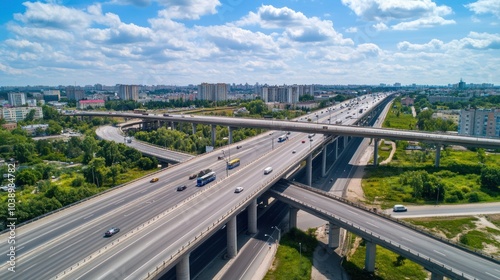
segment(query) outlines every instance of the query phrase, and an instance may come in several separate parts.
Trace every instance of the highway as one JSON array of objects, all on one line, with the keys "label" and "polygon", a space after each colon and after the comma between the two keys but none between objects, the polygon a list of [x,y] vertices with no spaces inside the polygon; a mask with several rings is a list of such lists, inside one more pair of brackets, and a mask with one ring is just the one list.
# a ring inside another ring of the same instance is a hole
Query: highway
[{"label": "highway", "polygon": [[[221,125],[225,126],[238,127],[263,128],[272,130],[291,131],[310,133],[317,133],[333,135],[343,135],[368,138],[379,138],[397,140],[401,140],[422,141],[428,143],[443,145],[456,145],[497,149],[500,147],[500,139],[464,136],[439,132],[434,133],[369,127],[350,126],[344,124],[354,118],[359,117],[359,113],[355,112],[362,106],[372,106],[381,100],[366,100],[364,104],[358,104],[342,108],[342,113],[335,112],[332,117],[331,123],[333,120],[343,120],[342,125],[327,124],[323,116],[331,114],[325,110],[318,118],[314,115],[310,115],[294,121],[286,121],[221,117],[204,116],[194,115],[170,115],[166,116],[150,114],[146,115],[141,115],[130,113],[81,112],[75,112],[67,115],[82,116],[99,116],[108,117],[112,116],[130,118],[141,118],[145,120],[157,120]],[[346,111],[352,107],[353,111]],[[334,108],[339,111],[338,105]],[[366,113],[366,107],[363,107],[364,112]],[[316,123],[313,122],[316,117]],[[311,119],[310,123],[307,119]]]},{"label": "highway", "polygon": [[157,147],[144,142],[138,143],[135,139],[130,143],[125,143],[124,136],[120,134],[120,128],[113,126],[103,126],[96,129],[96,134],[99,138],[119,143],[123,143],[128,146],[136,149],[142,153],[148,155],[153,156],[166,161],[174,163],[184,162],[194,157],[194,156],[188,154],[170,150],[166,150],[163,148]]},{"label": "highway", "polygon": [[[86,256],[93,255],[91,259],[85,259],[85,265],[72,269],[72,273],[67,276],[71,279],[97,279],[101,278],[124,279],[137,279],[142,277],[163,260],[167,260],[186,244],[192,244],[194,236],[199,236],[198,243],[208,237],[207,228],[214,229],[214,221],[219,221],[218,227],[226,221],[222,218],[232,209],[241,209],[248,200],[248,195],[253,192],[262,193],[266,185],[270,184],[285,172],[294,168],[319,141],[301,143],[308,139],[305,134],[292,133],[289,140],[282,143],[275,142],[275,135],[263,135],[237,143],[244,148],[236,150],[235,145],[230,146],[232,158],[239,157],[242,161],[242,166],[230,171],[230,176],[226,178],[224,161],[216,161],[221,150],[191,159],[186,163],[174,166],[155,175],[161,179],[155,183],[150,183],[148,177],[22,227],[17,230],[17,265],[16,279],[47,279],[79,262],[83,265],[83,260]],[[217,181],[201,188],[194,187],[194,182],[187,179],[189,175],[209,167],[217,172]],[[118,226],[123,230],[112,238],[104,238],[102,233],[112,226]],[[275,170],[266,177],[261,170],[270,164]],[[177,192],[175,187],[186,183],[188,187],[184,192]],[[0,278],[10,277],[4,265],[0,273]],[[245,190],[239,194],[234,193],[235,186],[244,186]],[[317,134],[312,140],[318,140],[322,135]],[[1,248],[7,251],[5,242]],[[3,264],[8,259],[3,255]],[[143,224],[154,218],[149,224]],[[202,236],[198,235],[202,232],[206,233]],[[6,238],[4,233],[0,238]]]},{"label": "highway", "polygon": [[[317,191],[311,191],[283,182],[276,185],[270,190],[279,197],[284,196],[287,203],[293,202],[293,206],[301,205],[301,209],[325,219],[336,223],[343,227],[376,243],[381,243],[385,247],[389,247],[385,242],[390,242],[391,249],[405,257],[418,254],[419,258],[412,260],[426,267],[433,266],[434,268],[446,264],[440,271],[452,270],[459,275],[466,273],[464,279],[498,280],[500,273],[500,264],[474,254],[466,252],[452,245],[438,241],[433,238],[368,211],[337,201]],[[452,279],[458,279],[457,275],[450,274]],[[449,274],[442,274],[449,277]],[[427,260],[431,258],[431,263]]]}]

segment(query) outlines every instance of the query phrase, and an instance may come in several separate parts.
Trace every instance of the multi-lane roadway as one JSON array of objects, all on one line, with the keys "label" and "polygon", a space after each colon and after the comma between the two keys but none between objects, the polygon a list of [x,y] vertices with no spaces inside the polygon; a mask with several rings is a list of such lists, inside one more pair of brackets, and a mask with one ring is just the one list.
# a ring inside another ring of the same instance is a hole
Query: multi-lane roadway
[{"label": "multi-lane roadway", "polygon": [[[231,149],[231,157],[240,157],[243,165],[231,171],[228,178],[225,174],[225,162],[216,160],[221,150],[192,159],[181,165],[174,166],[153,176],[160,177],[157,183],[150,183],[148,178],[137,181],[119,189],[19,228],[17,232],[17,264],[16,279],[48,279],[66,270],[70,279],[94,279],[107,277],[118,279],[134,279],[143,277],[154,267],[176,253],[182,247],[193,242],[193,238],[212,226],[232,209],[242,206],[242,202],[248,200],[247,195],[257,190],[276,179],[275,175],[291,169],[302,159],[306,157],[310,149],[319,144],[322,134],[313,136],[314,144],[302,141],[309,139],[302,133],[292,133],[287,141],[278,144],[268,133],[240,143],[244,148],[236,149],[234,144],[224,150]],[[217,181],[201,188],[194,187],[194,182],[188,180],[188,176],[206,168],[211,168],[217,172]],[[110,238],[103,237],[105,231],[112,226],[121,227],[121,232]],[[271,164],[275,170],[269,175],[263,175],[263,168]],[[0,272],[0,278],[11,276],[4,265]],[[238,186],[244,186],[244,192],[235,195],[234,188]],[[189,187],[184,191],[177,192],[176,187],[185,184]],[[0,247],[2,251],[8,251],[4,242]],[[3,255],[3,264],[8,259]],[[323,113],[325,118],[331,112]]]}]

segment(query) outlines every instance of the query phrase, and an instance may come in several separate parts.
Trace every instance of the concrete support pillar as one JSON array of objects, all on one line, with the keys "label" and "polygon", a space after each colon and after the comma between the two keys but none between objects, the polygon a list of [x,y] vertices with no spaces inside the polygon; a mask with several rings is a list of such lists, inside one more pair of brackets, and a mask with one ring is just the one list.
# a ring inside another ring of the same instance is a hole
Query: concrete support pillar
[{"label": "concrete support pillar", "polygon": [[440,158],[441,146],[439,143],[437,146],[436,144],[436,150],[435,163],[435,167],[439,167],[440,162]]},{"label": "concrete support pillar", "polygon": [[190,253],[187,253],[182,256],[176,266],[176,279],[179,280],[189,280],[190,278],[190,272],[189,259]]},{"label": "concrete support pillar", "polygon": [[248,218],[248,230],[249,234],[253,234],[257,233],[257,200],[256,198],[252,200],[250,204],[247,208]]},{"label": "concrete support pillar", "polygon": [[299,210],[298,208],[290,207],[289,214],[289,229],[296,228],[297,226],[297,214]]},{"label": "concrete support pillar", "polygon": [[338,136],[335,141],[335,162],[338,158],[338,153],[339,155],[338,148],[338,143],[340,138]]},{"label": "concrete support pillar", "polygon": [[439,274],[440,273],[432,272],[431,273],[431,280],[443,280],[444,278],[444,276]]},{"label": "concrete support pillar", "polygon": [[374,272],[375,268],[376,247],[376,244],[372,242],[365,240],[366,249],[365,262],[365,270],[369,272]]},{"label": "concrete support pillar", "polygon": [[236,256],[237,254],[237,229],[236,216],[233,216],[227,223],[226,227],[227,229],[227,256],[228,258],[232,258]]},{"label": "concrete support pillar", "polygon": [[234,128],[233,128],[229,126],[228,129],[228,144],[232,144],[233,143],[233,139],[232,132]]},{"label": "concrete support pillar", "polygon": [[212,142],[212,146],[215,147],[216,135],[216,125],[211,125],[211,134]]},{"label": "concrete support pillar", "polygon": [[194,123],[192,123],[192,134],[195,135],[196,133],[196,124]]},{"label": "concrete support pillar", "polygon": [[312,186],[312,154],[309,154],[309,155],[306,160],[306,172],[307,184],[308,186]]},{"label": "concrete support pillar", "polygon": [[343,149],[344,151],[347,146],[348,140],[348,136],[344,136],[343,141],[344,139],[343,143],[344,142]]},{"label": "concrete support pillar", "polygon": [[175,130],[175,122],[172,121],[171,124],[171,130]]},{"label": "concrete support pillar", "polygon": [[375,138],[374,139],[374,156],[373,165],[376,166],[378,165],[378,149],[379,139]]},{"label": "concrete support pillar", "polygon": [[330,248],[337,248],[339,247],[340,237],[340,226],[337,225],[332,223],[333,222],[329,222],[329,229],[328,244]]},{"label": "concrete support pillar", "polygon": [[326,176],[326,166],[327,150],[327,146],[326,144],[323,148],[322,153],[322,171],[321,176],[324,177]]}]

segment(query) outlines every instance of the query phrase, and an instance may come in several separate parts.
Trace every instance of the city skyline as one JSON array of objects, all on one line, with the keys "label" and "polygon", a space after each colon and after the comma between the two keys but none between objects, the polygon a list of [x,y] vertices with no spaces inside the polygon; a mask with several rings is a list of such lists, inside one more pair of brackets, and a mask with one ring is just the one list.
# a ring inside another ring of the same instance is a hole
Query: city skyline
[{"label": "city skyline", "polygon": [[425,0],[402,1],[358,0],[314,1],[310,0],[253,2],[254,1],[151,0],[66,1],[49,0],[40,2],[0,3],[0,86],[44,85],[131,84],[158,85],[183,85],[207,83],[292,84],[408,84],[446,85],[462,79],[468,83],[500,83],[497,67],[500,63],[500,34],[497,27],[500,22],[500,0],[439,1]]}]

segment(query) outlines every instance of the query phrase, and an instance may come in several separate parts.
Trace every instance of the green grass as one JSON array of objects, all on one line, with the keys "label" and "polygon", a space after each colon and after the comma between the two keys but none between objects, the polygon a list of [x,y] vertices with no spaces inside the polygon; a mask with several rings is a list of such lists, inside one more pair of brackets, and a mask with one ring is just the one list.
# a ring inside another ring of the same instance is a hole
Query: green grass
[{"label": "green grass", "polygon": [[[439,169],[434,167],[434,162],[435,152],[432,150],[407,152],[399,144],[392,161],[386,166],[377,166],[376,168],[368,166],[362,185],[367,202],[372,204],[375,200],[382,201],[382,208],[388,208],[397,203],[416,204],[436,204],[436,199],[414,199],[413,190],[410,186],[402,186],[400,180],[401,174],[411,171],[425,171],[429,174],[436,177],[445,187],[445,198],[438,203],[463,203],[476,202],[474,198],[477,194],[478,201],[483,202],[491,202],[500,201],[500,192],[496,193],[481,188],[480,181],[480,171],[483,164],[479,162],[479,158],[477,152],[469,151],[458,151],[447,149],[441,152],[441,160]],[[487,154],[486,158],[485,165],[491,167],[500,168],[500,154]]]},{"label": "green grass", "polygon": [[263,279],[270,280],[274,279],[278,280],[299,279],[311,279],[313,256],[314,251],[318,244],[318,242],[315,237],[294,228],[289,232],[282,236],[280,244],[273,265],[274,269],[269,271]]},{"label": "green grass", "polygon": [[443,233],[449,239],[453,238],[465,231],[473,229],[476,227],[474,222],[479,220],[474,217],[437,217],[433,218],[426,218],[404,219],[408,222],[428,229],[434,233]]},{"label": "green grass", "polygon": [[417,120],[411,114],[403,113],[401,110],[402,106],[399,101],[394,101],[392,106],[387,115],[384,121],[383,126],[385,128],[402,129],[407,130],[411,130],[415,129]]},{"label": "green grass", "polygon": [[423,267],[407,259],[401,258],[398,260],[399,255],[391,251],[377,245],[376,250],[375,271],[373,275],[363,270],[365,262],[365,258],[366,248],[364,242],[362,241],[355,251],[355,253],[348,257],[346,261],[343,262],[343,266],[352,279],[367,280],[376,279],[383,280],[418,279],[426,279],[427,274]]}]

